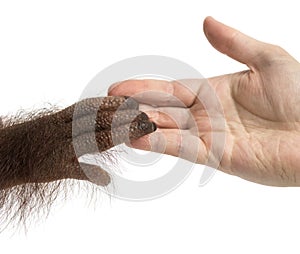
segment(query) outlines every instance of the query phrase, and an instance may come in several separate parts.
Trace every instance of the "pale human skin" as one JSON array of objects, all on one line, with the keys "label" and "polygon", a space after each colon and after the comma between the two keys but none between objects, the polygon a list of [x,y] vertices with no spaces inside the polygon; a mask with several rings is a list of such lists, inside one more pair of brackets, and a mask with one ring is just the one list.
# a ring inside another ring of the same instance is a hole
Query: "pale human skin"
[{"label": "pale human skin", "polygon": [[[209,17],[204,20],[204,32],[208,40],[215,49],[248,66],[246,71],[209,78],[208,81],[220,101],[225,118],[225,127],[218,131],[225,134],[226,140],[223,155],[220,159],[219,170],[242,178],[257,183],[274,186],[300,186],[300,64],[282,48],[256,40]],[[128,80],[112,86],[109,92],[110,95],[119,95],[134,96],[142,92],[153,91],[163,92],[161,97],[141,96],[141,102],[151,105],[155,104],[163,113],[154,113],[158,109],[148,105],[148,114],[158,127],[157,131],[132,142],[131,145],[135,148],[160,152],[161,142],[167,141],[163,153],[184,158],[188,160],[194,146],[189,144],[197,144],[198,150],[196,162],[203,164],[207,163],[212,131],[210,127],[210,120],[205,109],[196,97],[201,95],[201,80],[198,81],[198,93],[194,94],[179,82],[170,82],[158,80]],[[180,142],[180,126],[185,126],[189,120],[183,111],[189,111],[195,119],[198,129],[198,133],[186,132],[184,133],[191,142]],[[178,97],[188,108],[173,107],[175,103],[171,96]],[[218,117],[220,112],[211,113],[212,109],[209,117]],[[171,97],[166,102],[166,95]]]}]

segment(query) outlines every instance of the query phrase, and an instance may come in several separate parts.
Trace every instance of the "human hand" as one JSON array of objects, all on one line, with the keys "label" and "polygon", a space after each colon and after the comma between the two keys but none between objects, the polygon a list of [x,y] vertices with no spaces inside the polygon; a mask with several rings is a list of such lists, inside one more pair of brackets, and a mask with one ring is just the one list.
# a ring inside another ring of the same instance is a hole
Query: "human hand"
[{"label": "human hand", "polygon": [[[109,95],[120,95],[133,96],[142,103],[146,104],[147,113],[158,126],[158,132],[143,137],[130,143],[135,148],[168,154],[190,160],[192,154],[197,151],[196,162],[210,165],[208,160],[211,151],[214,157],[220,160],[217,168],[222,171],[261,184],[279,186],[300,186],[300,111],[298,107],[300,100],[300,64],[284,50],[277,46],[261,42],[247,36],[236,30],[218,22],[209,16],[204,22],[204,31],[209,42],[219,51],[248,66],[249,70],[207,79],[211,90],[207,89],[207,83],[203,80],[190,80],[189,85],[179,82],[170,82],[158,80],[128,80],[115,85],[109,90]],[[212,136],[216,133],[225,134],[225,145],[212,149]],[[217,122],[223,118],[225,124],[212,128],[212,121]],[[213,97],[219,100],[221,107],[215,107],[215,103],[209,103],[210,99],[214,101]],[[177,105],[180,100],[186,107]],[[191,122],[196,125],[197,131],[192,127]],[[151,96],[155,90],[157,96]],[[164,145],[165,149],[160,151]]]}]

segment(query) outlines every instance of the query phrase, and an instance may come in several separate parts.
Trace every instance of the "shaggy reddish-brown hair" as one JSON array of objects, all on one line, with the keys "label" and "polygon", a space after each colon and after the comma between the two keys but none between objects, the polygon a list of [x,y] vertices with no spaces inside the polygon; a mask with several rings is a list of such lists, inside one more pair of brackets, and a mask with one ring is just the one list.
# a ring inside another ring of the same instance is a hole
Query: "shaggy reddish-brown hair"
[{"label": "shaggy reddish-brown hair", "polygon": [[27,113],[21,112],[13,116],[4,117],[0,121],[0,224],[3,230],[7,225],[16,226],[22,224],[26,228],[29,218],[38,218],[42,215],[47,215],[51,206],[60,194],[67,198],[69,192],[76,186],[88,188],[90,193],[94,193],[98,186],[107,186],[111,180],[109,174],[98,166],[78,162],[78,157],[86,154],[104,152],[99,155],[100,160],[111,158],[111,154],[105,151],[116,145],[137,138],[155,131],[155,124],[150,121],[145,113],[138,111],[138,104],[130,98],[122,97],[104,97],[102,98],[90,98],[79,102],[63,110],[58,110],[57,108],[45,109]]}]

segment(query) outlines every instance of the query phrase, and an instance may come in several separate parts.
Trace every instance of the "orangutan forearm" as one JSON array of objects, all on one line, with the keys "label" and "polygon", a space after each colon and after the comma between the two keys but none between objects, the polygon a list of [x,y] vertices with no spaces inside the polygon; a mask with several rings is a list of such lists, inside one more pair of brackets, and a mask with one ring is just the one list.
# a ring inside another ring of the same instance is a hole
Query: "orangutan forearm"
[{"label": "orangutan forearm", "polygon": [[[104,98],[96,98],[86,99],[59,112],[40,116],[35,119],[3,128],[0,132],[0,189],[6,188],[20,184],[29,183],[48,182],[61,179],[70,178],[88,180],[81,167],[89,167],[89,170],[95,170],[95,174],[99,172],[98,184],[106,186],[109,182],[109,175],[99,167],[79,163],[76,158],[87,153],[103,152],[116,145],[124,142],[126,138],[133,139],[138,138],[155,130],[154,124],[150,122],[146,114],[138,111],[138,105],[132,100],[126,104],[124,97],[108,97]],[[94,141],[96,137],[97,148]],[[110,127],[113,123],[114,127]]]},{"label": "orangutan forearm", "polygon": [[5,221],[18,219],[24,223],[27,216],[34,211],[40,212],[41,208],[49,208],[62,188],[65,179],[87,180],[98,185],[105,186],[111,182],[109,174],[98,166],[78,162],[78,157],[87,154],[102,152],[129,140],[136,139],[156,130],[155,124],[150,121],[145,113],[138,111],[138,104],[134,100],[123,97],[88,98],[59,112],[49,111],[19,117],[4,119],[0,128],[0,222],[6,216],[10,217]]}]

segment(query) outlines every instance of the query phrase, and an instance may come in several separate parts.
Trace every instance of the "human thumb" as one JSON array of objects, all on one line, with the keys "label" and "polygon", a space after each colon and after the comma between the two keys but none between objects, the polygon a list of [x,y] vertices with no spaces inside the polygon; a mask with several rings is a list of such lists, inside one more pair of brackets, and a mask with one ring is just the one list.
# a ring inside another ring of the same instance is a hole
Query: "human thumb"
[{"label": "human thumb", "polygon": [[225,25],[219,22],[211,17],[207,17],[204,21],[203,28],[205,34],[208,40],[214,48],[223,53],[234,59],[251,67],[257,66],[261,63],[262,57],[268,58],[269,51],[268,48],[269,44],[256,40],[246,35],[235,29]]}]

